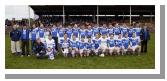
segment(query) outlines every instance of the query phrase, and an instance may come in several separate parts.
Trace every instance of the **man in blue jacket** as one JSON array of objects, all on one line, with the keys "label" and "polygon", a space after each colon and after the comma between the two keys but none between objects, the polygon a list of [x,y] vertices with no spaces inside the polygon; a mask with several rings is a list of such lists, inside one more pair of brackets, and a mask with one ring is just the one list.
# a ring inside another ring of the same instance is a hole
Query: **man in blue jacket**
[{"label": "man in blue jacket", "polygon": [[146,54],[147,50],[147,44],[150,39],[150,35],[149,31],[147,27],[147,26],[146,22],[142,29],[140,34],[141,44],[141,52],[145,52]]},{"label": "man in blue jacket", "polygon": [[[26,26],[23,26],[22,31],[21,29],[21,34],[22,48],[22,56],[26,56],[24,55],[30,56],[29,51],[29,31],[30,33],[29,28],[28,30]],[[25,53],[25,49],[26,47],[26,51]]]},{"label": "man in blue jacket", "polygon": [[12,54],[18,54],[18,56],[21,52],[20,46],[20,42],[21,32],[17,29],[17,25],[13,25],[13,29],[10,33],[11,43],[11,48]]}]

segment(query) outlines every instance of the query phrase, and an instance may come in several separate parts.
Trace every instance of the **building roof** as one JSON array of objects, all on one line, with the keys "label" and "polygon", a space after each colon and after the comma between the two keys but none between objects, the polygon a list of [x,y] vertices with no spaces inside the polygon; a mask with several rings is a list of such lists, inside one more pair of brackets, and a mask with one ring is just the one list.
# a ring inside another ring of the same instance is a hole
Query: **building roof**
[{"label": "building roof", "polygon": [[[97,5],[66,5],[64,6],[65,14],[68,15],[96,15],[97,13]],[[130,13],[130,5],[99,5],[98,7],[99,11],[99,15],[124,15],[122,14],[126,15],[129,15]],[[35,14],[40,15],[62,15],[63,13],[63,5],[30,5],[30,6],[34,11]],[[131,14],[134,15],[155,15],[155,6],[153,5],[132,5],[131,8]]]}]

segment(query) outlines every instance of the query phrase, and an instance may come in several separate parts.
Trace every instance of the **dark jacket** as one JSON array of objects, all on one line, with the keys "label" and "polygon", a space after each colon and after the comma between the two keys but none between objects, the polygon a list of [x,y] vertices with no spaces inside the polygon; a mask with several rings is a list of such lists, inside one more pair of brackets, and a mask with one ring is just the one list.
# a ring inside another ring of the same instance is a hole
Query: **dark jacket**
[{"label": "dark jacket", "polygon": [[30,33],[29,29],[26,29],[26,33],[24,35],[23,30],[22,28],[21,33],[21,38],[22,42],[24,40],[29,40],[29,31]]},{"label": "dark jacket", "polygon": [[146,41],[150,40],[150,33],[148,29],[146,27],[146,31],[145,31],[144,27],[141,31],[140,35],[140,39],[144,41]]},{"label": "dark jacket", "polygon": [[10,33],[10,37],[12,41],[19,41],[21,36],[21,32],[17,29],[16,30],[12,30]]},{"label": "dark jacket", "polygon": [[36,53],[45,53],[45,46],[41,41],[40,43],[36,43],[35,50],[36,48]]}]

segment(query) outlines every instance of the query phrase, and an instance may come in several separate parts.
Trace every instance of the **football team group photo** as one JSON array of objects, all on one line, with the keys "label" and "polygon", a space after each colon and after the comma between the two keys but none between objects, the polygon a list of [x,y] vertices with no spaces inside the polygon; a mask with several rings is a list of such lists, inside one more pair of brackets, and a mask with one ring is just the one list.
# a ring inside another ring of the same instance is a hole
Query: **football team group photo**
[{"label": "football team group photo", "polygon": [[155,5],[31,5],[17,6],[9,5],[5,7],[5,18],[6,16],[5,25],[5,68],[8,69],[154,69],[155,67]]}]

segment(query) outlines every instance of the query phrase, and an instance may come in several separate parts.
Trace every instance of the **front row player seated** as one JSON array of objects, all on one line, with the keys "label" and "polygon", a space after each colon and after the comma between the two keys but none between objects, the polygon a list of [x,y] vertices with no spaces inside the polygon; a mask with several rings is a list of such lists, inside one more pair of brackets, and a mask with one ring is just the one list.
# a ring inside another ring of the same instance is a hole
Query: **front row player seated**
[{"label": "front row player seated", "polygon": [[51,34],[50,36],[49,34],[48,39],[46,39],[46,40],[42,42],[40,38],[37,39],[35,47],[35,51],[37,58],[45,58],[43,57],[48,56],[48,59],[53,60],[55,56],[56,51],[55,48],[55,44],[54,39],[53,41]]},{"label": "front row player seated", "polygon": [[78,38],[77,40],[76,35],[73,34],[72,37],[72,39],[70,39],[70,49],[72,56],[72,57],[76,57],[78,52]]},{"label": "front row player seated", "polygon": [[56,53],[55,46],[55,41],[53,40],[51,34],[50,36],[49,34],[48,39],[46,39],[46,55],[48,55],[50,60],[53,60],[55,55],[54,54]]},{"label": "front row player seated", "polygon": [[132,38],[128,39],[131,41],[130,44],[130,48],[132,51],[134,55],[136,51],[139,56],[141,50],[141,46],[139,45],[139,41],[137,37],[136,38],[136,34],[137,33],[133,32]]},{"label": "front row player seated", "polygon": [[66,57],[68,56],[70,52],[69,51],[69,42],[70,42],[66,33],[64,35],[64,39],[62,43],[61,49],[62,49],[63,56]]},{"label": "front row player seated", "polygon": [[113,35],[112,33],[107,41],[109,52],[110,55],[112,55],[116,49],[115,50],[115,46],[114,33]]}]

